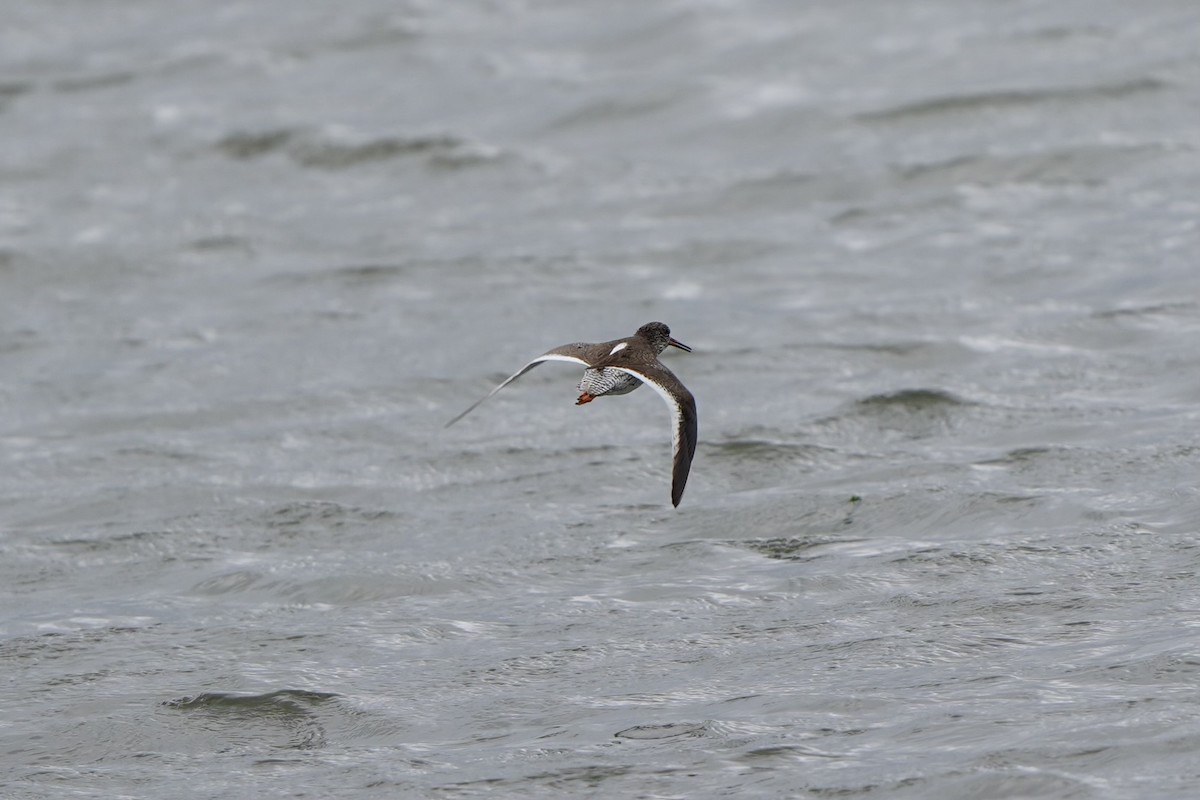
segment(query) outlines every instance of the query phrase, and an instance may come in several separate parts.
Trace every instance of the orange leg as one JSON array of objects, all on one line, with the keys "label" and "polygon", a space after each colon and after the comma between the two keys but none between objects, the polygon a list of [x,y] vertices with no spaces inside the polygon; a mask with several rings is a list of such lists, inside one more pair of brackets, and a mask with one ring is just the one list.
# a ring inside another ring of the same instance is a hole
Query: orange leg
[{"label": "orange leg", "polygon": [[586,392],[582,393],[576,401],[576,405],[580,405],[588,403],[595,399],[594,396]]}]

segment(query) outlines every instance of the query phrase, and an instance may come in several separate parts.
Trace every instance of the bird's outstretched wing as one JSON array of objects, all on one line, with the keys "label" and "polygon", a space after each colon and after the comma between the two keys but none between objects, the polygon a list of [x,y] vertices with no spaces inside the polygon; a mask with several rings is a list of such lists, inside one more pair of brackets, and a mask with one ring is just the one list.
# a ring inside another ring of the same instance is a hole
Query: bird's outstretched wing
[{"label": "bird's outstretched wing", "polygon": [[538,365],[548,361],[562,361],[580,364],[586,367],[590,365],[584,359],[571,353],[579,348],[580,344],[567,344],[553,349],[529,362],[518,371],[498,385],[494,389],[444,425],[447,428],[454,424],[502,389]]},{"label": "bird's outstretched wing", "polygon": [[698,438],[697,412],[694,397],[670,370],[658,363],[630,367],[608,364],[603,366],[624,372],[643,381],[665,400],[672,413],[673,463],[671,499],[674,506],[679,505],[688,477]]}]

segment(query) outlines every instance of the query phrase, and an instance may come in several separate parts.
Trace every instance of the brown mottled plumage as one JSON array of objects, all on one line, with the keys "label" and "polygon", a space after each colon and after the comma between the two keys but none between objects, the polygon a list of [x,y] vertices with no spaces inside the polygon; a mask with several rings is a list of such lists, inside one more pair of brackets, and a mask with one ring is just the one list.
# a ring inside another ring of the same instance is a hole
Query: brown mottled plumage
[{"label": "brown mottled plumage", "polygon": [[672,504],[678,506],[686,484],[697,441],[697,414],[693,396],[674,374],[659,362],[658,355],[670,345],[690,352],[691,348],[672,338],[668,326],[658,321],[641,326],[633,336],[602,343],[572,343],[555,348],[531,361],[496,387],[489,393],[446,424],[447,428],[476,408],[484,401],[533,368],[546,361],[564,361],[582,364],[587,368],[579,385],[581,393],[576,405],[585,404],[599,396],[627,394],[645,382],[666,401],[672,412],[673,453]]}]

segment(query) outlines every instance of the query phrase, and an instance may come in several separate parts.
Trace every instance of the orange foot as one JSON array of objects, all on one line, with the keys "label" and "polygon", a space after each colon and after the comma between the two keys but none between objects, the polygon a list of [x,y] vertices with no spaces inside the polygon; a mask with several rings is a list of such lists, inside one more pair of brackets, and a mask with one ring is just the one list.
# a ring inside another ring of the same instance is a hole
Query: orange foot
[{"label": "orange foot", "polygon": [[576,401],[576,405],[580,405],[588,403],[595,399],[595,397],[586,392],[582,393]]}]

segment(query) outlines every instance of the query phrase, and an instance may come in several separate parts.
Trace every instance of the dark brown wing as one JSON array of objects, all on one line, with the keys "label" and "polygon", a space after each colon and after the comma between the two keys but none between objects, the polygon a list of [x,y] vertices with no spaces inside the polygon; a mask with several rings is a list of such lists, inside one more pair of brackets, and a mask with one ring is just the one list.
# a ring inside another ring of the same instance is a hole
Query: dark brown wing
[{"label": "dark brown wing", "polygon": [[666,401],[672,412],[673,458],[672,487],[671,497],[674,507],[679,505],[689,474],[698,438],[698,421],[694,397],[672,372],[657,362],[649,364],[639,364],[627,366],[615,364],[604,364],[609,368],[619,370],[642,380]]}]

